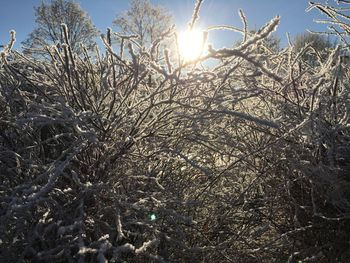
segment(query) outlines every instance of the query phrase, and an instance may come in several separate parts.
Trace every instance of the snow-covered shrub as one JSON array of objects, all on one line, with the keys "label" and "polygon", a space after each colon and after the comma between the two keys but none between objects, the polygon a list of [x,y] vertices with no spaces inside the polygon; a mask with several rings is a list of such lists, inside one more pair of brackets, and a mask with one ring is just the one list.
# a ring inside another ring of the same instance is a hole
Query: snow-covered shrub
[{"label": "snow-covered shrub", "polygon": [[[247,20],[241,11],[243,41],[232,48],[210,48],[198,61],[186,62],[179,60],[175,50],[165,50],[163,59],[157,61],[153,53],[162,41],[175,42],[174,28],[167,30],[147,49],[135,50],[132,36],[114,35],[110,29],[103,38],[106,51],[78,56],[70,50],[66,25],[61,25],[65,43],[45,48],[50,60],[38,61],[13,50],[14,32],[9,45],[1,52],[0,71],[0,203],[0,260],[8,262],[255,262],[293,262],[297,260],[326,262],[334,259],[345,262],[348,253],[349,227],[349,145],[348,110],[349,70],[341,56],[346,48],[340,46],[333,50],[331,55],[313,66],[300,62],[301,52],[289,47],[282,50],[271,49],[267,39],[279,24],[279,16],[273,19],[257,32],[247,31]],[[199,64],[208,59],[216,59],[220,62],[215,68],[205,69]],[[202,0],[197,2],[190,26],[195,25]],[[113,36],[123,38],[121,47],[111,46]],[[236,29],[225,26],[217,28]]]}]

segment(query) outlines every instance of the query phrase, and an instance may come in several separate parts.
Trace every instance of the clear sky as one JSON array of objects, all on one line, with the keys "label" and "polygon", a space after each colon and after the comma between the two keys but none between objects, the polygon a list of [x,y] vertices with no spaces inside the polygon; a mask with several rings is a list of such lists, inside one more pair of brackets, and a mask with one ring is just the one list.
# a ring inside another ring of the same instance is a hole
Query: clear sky
[{"label": "clear sky", "polygon": [[[282,43],[286,44],[286,32],[288,32],[293,36],[306,30],[304,29],[320,30],[325,28],[313,22],[314,19],[320,18],[319,13],[315,10],[305,14],[305,10],[308,6],[308,0],[204,0],[200,16],[199,25],[203,28],[213,25],[219,25],[223,24],[235,26],[242,26],[238,14],[238,9],[242,8],[247,17],[250,29],[259,28],[276,15],[281,15],[281,23],[276,34],[282,38]],[[0,44],[8,43],[9,33],[10,29],[15,29],[17,33],[17,39],[16,48],[20,47],[20,42],[24,40],[31,31],[35,25],[34,6],[38,6],[42,0],[0,0]],[[97,28],[104,32],[107,27],[111,27],[116,14],[127,9],[129,2],[128,0],[77,0],[85,11],[87,11]],[[178,29],[184,29],[186,23],[190,20],[195,0],[150,0],[153,4],[165,6],[173,15],[174,21]],[[214,47],[229,45],[241,36],[231,32],[219,33],[211,34],[210,40],[214,43]]]}]

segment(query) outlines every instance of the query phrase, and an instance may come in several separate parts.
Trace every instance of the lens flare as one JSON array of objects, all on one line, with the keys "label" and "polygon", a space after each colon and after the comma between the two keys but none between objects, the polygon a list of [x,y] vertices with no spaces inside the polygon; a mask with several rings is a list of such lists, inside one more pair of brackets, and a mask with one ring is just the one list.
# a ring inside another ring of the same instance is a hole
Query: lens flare
[{"label": "lens flare", "polygon": [[154,213],[150,213],[152,214],[149,214],[149,217],[150,221],[155,221],[157,218],[155,214]]}]

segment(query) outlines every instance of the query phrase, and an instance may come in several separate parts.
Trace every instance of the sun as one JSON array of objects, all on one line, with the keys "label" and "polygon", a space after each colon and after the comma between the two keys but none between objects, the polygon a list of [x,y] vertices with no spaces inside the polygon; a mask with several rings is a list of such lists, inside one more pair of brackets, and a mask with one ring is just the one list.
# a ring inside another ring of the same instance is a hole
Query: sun
[{"label": "sun", "polygon": [[178,41],[179,52],[181,57],[186,61],[193,61],[199,58],[202,52],[203,52],[204,44],[204,39],[203,32],[202,32],[195,30],[189,30],[182,32],[179,34]]}]

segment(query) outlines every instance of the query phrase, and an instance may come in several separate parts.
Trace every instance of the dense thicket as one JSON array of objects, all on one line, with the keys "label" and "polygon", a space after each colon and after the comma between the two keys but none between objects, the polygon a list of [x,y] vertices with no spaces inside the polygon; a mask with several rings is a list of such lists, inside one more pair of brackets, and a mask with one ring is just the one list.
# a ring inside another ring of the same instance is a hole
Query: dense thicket
[{"label": "dense thicket", "polygon": [[[184,62],[165,51],[163,60],[156,62],[154,53],[161,41],[175,38],[173,31],[167,31],[147,49],[135,51],[131,40],[126,39],[122,50],[115,51],[111,45],[111,30],[104,38],[106,53],[81,56],[74,55],[66,38],[60,51],[54,46],[45,49],[51,59],[39,61],[12,50],[14,31],[9,45],[1,52],[0,77],[0,261],[7,262],[269,262],[348,262],[350,255],[350,187],[349,87],[348,47],[346,43],[333,48],[327,57],[317,55],[317,51],[307,46],[298,51],[291,46],[280,51],[266,47],[266,39],[278,26],[279,16],[253,34],[244,25],[242,43],[234,48],[210,49],[195,62]],[[333,23],[341,10],[316,4],[312,7],[332,13]],[[210,58],[217,59],[218,66],[205,70],[200,63]],[[310,64],[301,59],[303,53],[309,53],[318,63]],[[201,1],[197,1],[197,6],[190,25],[194,25]],[[344,42],[349,28],[340,23]],[[63,35],[67,35],[67,28],[62,25]]]}]

